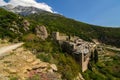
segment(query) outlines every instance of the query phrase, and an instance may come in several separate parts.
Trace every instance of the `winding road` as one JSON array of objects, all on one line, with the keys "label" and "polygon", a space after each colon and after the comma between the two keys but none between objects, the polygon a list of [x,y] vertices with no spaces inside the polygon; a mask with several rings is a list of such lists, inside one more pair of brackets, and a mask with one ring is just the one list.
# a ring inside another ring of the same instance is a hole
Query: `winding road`
[{"label": "winding road", "polygon": [[23,45],[25,43],[15,43],[17,44],[8,45],[10,46],[5,46],[0,48],[0,57],[7,55],[7,53]]}]

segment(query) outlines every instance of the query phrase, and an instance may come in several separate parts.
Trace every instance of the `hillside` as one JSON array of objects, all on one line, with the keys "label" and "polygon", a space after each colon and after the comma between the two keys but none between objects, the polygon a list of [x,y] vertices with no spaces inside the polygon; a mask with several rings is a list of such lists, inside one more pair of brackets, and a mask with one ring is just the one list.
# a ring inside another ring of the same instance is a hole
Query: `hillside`
[{"label": "hillside", "polygon": [[[65,17],[61,15],[57,14],[55,14],[44,11],[38,9],[33,7],[25,7],[19,6],[9,10],[8,6],[4,6],[2,7],[10,11],[12,10],[12,12],[20,14],[24,16],[25,17],[26,15],[27,20],[29,20],[31,24],[30,26],[32,27],[37,24],[39,23],[40,24],[45,25],[50,33],[54,32],[52,31],[57,31],[62,32],[66,34],[75,35],[80,37],[85,40],[90,41],[92,41],[92,39],[97,39],[101,42],[105,43],[106,44],[113,45],[119,47],[120,42],[119,38],[120,40],[120,28],[115,28],[105,27],[93,25],[88,24],[81,22],[68,18]],[[21,18],[21,21],[20,18],[16,18],[17,19],[17,23],[21,24],[24,19]],[[17,17],[17,15],[10,13],[13,15],[10,17],[9,15],[8,19],[9,17],[10,19],[13,16],[12,20],[13,18],[14,20],[15,16]],[[4,16],[5,19],[9,14],[7,16],[7,11],[6,14],[5,12],[6,16],[6,17]],[[34,12],[36,13],[32,13],[32,9]],[[19,13],[17,12],[15,11],[19,11]],[[6,19],[4,22],[5,23]],[[3,23],[2,21],[1,23]],[[18,26],[20,26],[19,24]]]},{"label": "hillside", "polygon": [[39,23],[41,23],[47,26],[47,27],[50,32],[55,31],[59,31],[67,34],[74,35],[78,36],[86,40],[91,41],[93,39],[97,39],[101,42],[102,42],[106,44],[114,45],[118,47],[120,47],[120,28],[111,28],[92,25],[77,21],[76,21],[72,19],[67,18],[58,14],[47,13],[44,13],[40,14],[36,14],[28,15],[27,17],[36,21]]},{"label": "hillside", "polygon": [[0,8],[0,37],[3,38],[7,37],[14,38],[16,38],[18,35],[21,36],[19,35],[25,32],[23,28],[25,27],[21,27],[23,23],[23,20],[25,20],[21,17],[11,12],[6,11]]},{"label": "hillside", "polygon": [[[88,69],[84,74],[81,70],[81,67],[77,60],[66,52],[63,51],[62,46],[57,43],[60,41],[55,41],[53,36],[52,35],[53,32],[57,31],[64,37],[77,36],[78,40],[78,49],[79,47],[79,40],[83,43],[82,50],[86,48],[89,49],[90,44],[94,45],[95,43],[88,42],[94,39],[95,39],[101,42],[115,46],[120,47],[120,28],[107,28],[88,24],[70,19],[65,17],[58,14],[54,14],[47,12],[40,13],[23,16],[9,12],[1,8],[0,9],[0,40],[3,40],[0,44],[2,44],[5,42],[2,42],[7,40],[10,44],[12,43],[23,42],[25,43],[22,48],[17,48],[19,49],[12,52],[15,53],[2,59],[1,66],[2,64],[9,65],[10,62],[11,67],[14,67],[13,63],[8,61],[9,57],[11,58],[12,55],[14,61],[14,58],[18,69],[18,63],[20,63],[19,59],[24,63],[30,65],[32,68],[34,65],[32,66],[21,59],[24,56],[28,55],[36,60],[41,59],[38,61],[46,62],[44,63],[51,64],[55,64],[58,70],[52,71],[61,75],[57,76],[63,80],[84,80],[82,76],[87,80],[93,79],[98,80],[102,80],[100,79],[107,80],[119,80],[120,76],[119,75],[120,68],[119,70],[119,52],[118,52],[111,50],[107,50],[106,47],[101,50],[105,53],[103,53],[102,59],[97,62],[94,61],[98,56],[98,54],[93,57],[96,58],[91,61],[90,62],[90,66],[89,64]],[[39,75],[34,74],[33,70],[32,73],[33,77],[27,80],[33,80],[35,77],[35,80],[39,80],[38,78],[46,78],[48,75],[48,80],[52,80],[49,78],[51,75],[47,74],[48,73],[39,76]],[[17,75],[14,73],[12,74],[8,74],[11,76],[4,76],[7,77],[11,77],[16,80],[24,74]],[[4,69],[2,66],[1,69],[4,73]],[[108,57],[113,60],[109,61]],[[101,61],[106,60],[107,58],[109,62],[105,61]],[[42,68],[44,74],[44,69],[46,69],[47,68]],[[96,54],[95,50],[92,54]],[[20,68],[24,67],[22,64]],[[47,69],[49,69],[49,65],[48,64]],[[112,57],[111,54],[115,54]],[[109,55],[106,56],[107,52]],[[107,65],[108,66],[110,67],[108,69]],[[41,69],[41,67],[37,69]],[[99,50],[100,49],[96,50],[99,51]],[[22,55],[19,54],[23,53],[22,54]],[[27,73],[26,76],[28,76]],[[73,42],[75,41],[74,39]],[[65,47],[68,45],[64,46]]]},{"label": "hillside", "polygon": [[[7,46],[2,47],[2,48],[0,46],[0,52],[1,54],[2,51],[3,53],[2,49],[6,49],[5,47],[6,47],[12,50],[8,50],[7,48],[7,52],[8,53],[4,52],[4,55],[2,55],[0,54],[0,75],[0,80],[19,80],[17,79],[22,80],[55,80],[53,79],[61,80],[60,78],[61,74],[54,72],[58,70],[55,64],[51,64],[46,62],[44,62],[36,58],[36,56],[30,51],[26,49],[22,46],[19,45],[21,44],[12,44]],[[38,75],[40,75],[40,79],[39,77]],[[14,49],[12,48],[15,47]]]},{"label": "hillside", "polygon": [[[44,40],[40,37],[43,36],[43,30],[46,28],[43,25],[38,23],[34,21],[23,17],[18,15],[11,12],[9,12],[3,9],[0,9],[0,39],[3,40],[8,40],[8,42],[13,43],[19,42],[23,42],[25,43],[24,46],[27,50],[31,51],[37,58],[44,62],[48,62],[49,63],[54,64],[58,67],[58,71],[57,72],[63,76],[59,76],[63,79],[66,79],[71,80],[76,77],[80,79],[79,77],[80,73],[80,68],[79,66],[72,57],[67,54],[62,53],[60,47],[56,42],[52,40],[51,36],[49,34],[49,37],[45,40]],[[33,73],[33,79],[35,75],[35,80],[36,80],[37,75]],[[43,76],[49,76],[48,74],[44,74]],[[14,74],[11,75],[13,75],[13,79],[14,78]],[[32,80],[31,78],[27,80]],[[65,70],[69,68],[69,70]],[[51,80],[50,78],[47,80]],[[10,76],[5,76],[8,77]],[[42,32],[41,30],[42,28]],[[48,65],[47,67],[49,67]],[[40,36],[37,36],[38,35]],[[16,77],[15,79],[16,80]]]},{"label": "hillside", "polygon": [[30,33],[33,33],[36,26],[40,25],[34,21],[30,20],[18,15],[11,12],[9,12],[1,8],[0,9],[0,38],[4,38],[2,39],[6,38],[10,38],[12,40],[17,39],[18,40],[22,40],[22,38],[20,38]]}]

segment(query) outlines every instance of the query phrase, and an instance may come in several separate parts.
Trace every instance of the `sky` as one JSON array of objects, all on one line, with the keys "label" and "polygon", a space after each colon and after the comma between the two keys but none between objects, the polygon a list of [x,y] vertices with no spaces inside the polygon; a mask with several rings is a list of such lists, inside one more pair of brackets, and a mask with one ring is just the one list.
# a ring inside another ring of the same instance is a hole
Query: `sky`
[{"label": "sky", "polygon": [[[56,12],[70,18],[72,18],[76,20],[91,24],[103,26],[118,27],[120,27],[120,0],[5,0],[6,1],[8,1],[10,3],[9,1],[14,4],[14,2],[17,2],[19,4],[24,4],[22,3],[29,5],[27,4],[33,5],[37,5],[35,6],[46,10],[50,12],[56,13]],[[4,0],[1,0],[0,1],[0,5],[5,4],[7,3],[4,3]],[[32,4],[33,3],[35,4]]]}]

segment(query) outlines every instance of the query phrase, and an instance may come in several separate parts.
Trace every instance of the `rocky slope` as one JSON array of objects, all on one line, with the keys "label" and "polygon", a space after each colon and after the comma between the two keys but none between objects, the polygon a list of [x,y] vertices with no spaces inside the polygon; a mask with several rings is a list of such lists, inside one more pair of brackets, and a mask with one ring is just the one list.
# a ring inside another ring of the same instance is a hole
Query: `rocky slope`
[{"label": "rocky slope", "polygon": [[61,75],[58,73],[57,72],[58,69],[57,68],[55,64],[51,64],[44,62],[43,62],[36,58],[37,57],[30,52],[31,51],[24,49],[26,48],[21,47],[11,52],[10,53],[9,55],[5,56],[2,58],[1,57],[0,66],[0,80],[9,80],[11,78],[15,77],[20,80],[26,80],[27,78],[31,78],[31,80],[33,76],[38,75],[39,75],[40,80],[59,80],[61,79]]}]

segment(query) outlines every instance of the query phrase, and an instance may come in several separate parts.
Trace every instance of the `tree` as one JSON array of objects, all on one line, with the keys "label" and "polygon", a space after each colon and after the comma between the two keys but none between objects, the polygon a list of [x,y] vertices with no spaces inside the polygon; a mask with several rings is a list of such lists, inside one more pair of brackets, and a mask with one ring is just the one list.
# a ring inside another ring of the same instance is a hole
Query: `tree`
[{"label": "tree", "polygon": [[98,61],[98,52],[95,48],[94,55],[94,60],[96,64]]}]

